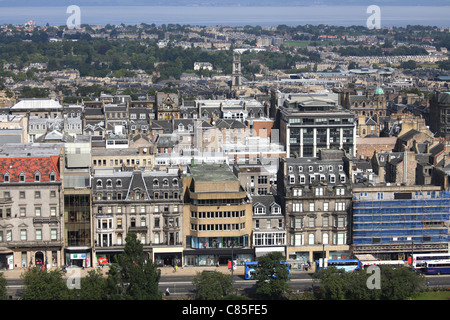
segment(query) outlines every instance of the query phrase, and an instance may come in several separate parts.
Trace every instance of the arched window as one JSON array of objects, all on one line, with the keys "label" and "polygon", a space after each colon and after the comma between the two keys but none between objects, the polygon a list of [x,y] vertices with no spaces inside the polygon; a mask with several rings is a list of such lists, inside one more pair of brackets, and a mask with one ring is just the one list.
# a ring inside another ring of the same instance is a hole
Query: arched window
[{"label": "arched window", "polygon": [[116,187],[121,187],[122,185],[122,181],[119,179],[117,179],[116,182]]},{"label": "arched window", "polygon": [[163,186],[169,186],[169,182],[168,179],[164,179],[163,182]]},{"label": "arched window", "polygon": [[112,187],[112,180],[110,179],[109,178],[106,182],[106,187]]},{"label": "arched window", "polygon": [[96,186],[98,187],[102,187],[102,180],[98,179],[96,182]]},{"label": "arched window", "polygon": [[158,186],[159,184],[159,183],[158,179],[154,179],[153,182],[153,186]]},{"label": "arched window", "polygon": [[178,186],[178,179],[174,178],[172,182],[173,186]]},{"label": "arched window", "polygon": [[327,243],[328,245],[329,237],[328,233],[324,233],[322,236],[322,243],[326,245]]}]

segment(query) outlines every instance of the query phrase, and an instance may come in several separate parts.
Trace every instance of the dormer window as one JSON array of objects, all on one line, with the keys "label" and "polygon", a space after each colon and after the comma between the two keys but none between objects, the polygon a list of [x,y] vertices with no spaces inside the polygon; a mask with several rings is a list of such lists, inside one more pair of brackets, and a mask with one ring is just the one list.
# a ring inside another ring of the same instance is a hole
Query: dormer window
[{"label": "dormer window", "polygon": [[119,178],[117,181],[116,179],[116,187],[121,187],[122,186],[122,182]]},{"label": "dormer window", "polygon": [[334,174],[330,174],[329,177],[329,182],[331,183],[335,183],[336,182],[336,178]]},{"label": "dormer window", "polygon": [[169,186],[169,182],[168,179],[164,179],[163,182],[163,186]]},{"label": "dormer window", "polygon": [[272,208],[272,214],[281,214],[281,209],[278,205],[274,205]]},{"label": "dormer window", "polygon": [[41,181],[41,177],[39,172],[36,172],[34,176],[35,180],[35,182],[40,182]]},{"label": "dormer window", "polygon": [[96,188],[97,187],[101,188],[102,186],[102,181],[101,180],[97,180],[96,184]]},{"label": "dormer window", "polygon": [[259,206],[255,208],[255,214],[265,214],[265,207],[261,206]]},{"label": "dormer window", "polygon": [[153,186],[158,186],[159,184],[159,183],[158,179],[154,179],[153,182]]},{"label": "dormer window", "polygon": [[174,178],[176,179],[172,179],[174,180],[172,182],[173,186],[178,186],[178,179]]},{"label": "dormer window", "polygon": [[56,180],[56,176],[55,172],[51,171],[53,172],[51,172],[49,177],[50,181],[55,181]]},{"label": "dormer window", "polygon": [[19,175],[19,182],[25,182],[25,176],[24,172],[21,172]]},{"label": "dormer window", "polygon": [[106,187],[112,187],[112,180],[110,179],[109,178],[106,182]]},{"label": "dormer window", "polygon": [[8,172],[5,172],[4,177],[4,182],[10,182],[10,176]]}]

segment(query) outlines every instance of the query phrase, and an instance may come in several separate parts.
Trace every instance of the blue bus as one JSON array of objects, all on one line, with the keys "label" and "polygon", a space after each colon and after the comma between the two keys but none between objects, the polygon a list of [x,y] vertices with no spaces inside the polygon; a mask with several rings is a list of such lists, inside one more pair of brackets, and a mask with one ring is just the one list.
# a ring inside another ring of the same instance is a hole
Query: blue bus
[{"label": "blue bus", "polygon": [[[259,262],[251,261],[249,262],[245,262],[245,269],[244,278],[247,280],[254,280],[254,274],[256,273],[256,269],[255,269],[259,264]],[[289,265],[287,261],[280,261],[281,264],[285,264],[286,265],[286,269],[288,272],[288,277],[290,277],[290,270]],[[276,274],[271,275],[275,278],[276,278]]]},{"label": "blue bus", "polygon": [[361,262],[357,259],[339,259],[337,260],[325,260],[325,264],[324,266],[320,266],[319,260],[316,260],[316,262],[317,270],[329,268],[327,267],[335,267],[338,269],[344,270],[346,272],[351,272],[355,270],[361,269]]},{"label": "blue bus", "polygon": [[446,260],[442,261],[432,261],[426,262],[426,265],[424,269],[424,272],[429,275],[433,275],[450,274],[450,260]]}]

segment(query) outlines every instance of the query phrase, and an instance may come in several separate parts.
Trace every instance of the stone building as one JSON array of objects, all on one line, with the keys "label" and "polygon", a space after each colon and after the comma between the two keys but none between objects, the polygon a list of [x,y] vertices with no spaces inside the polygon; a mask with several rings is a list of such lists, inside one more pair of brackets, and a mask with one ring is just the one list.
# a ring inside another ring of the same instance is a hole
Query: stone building
[{"label": "stone building", "polygon": [[182,253],[182,222],[182,180],[177,169],[169,169],[165,172],[161,171],[144,172],[139,170],[129,171],[118,171],[111,169],[96,169],[92,179],[92,201],[94,246],[97,259],[111,261],[114,255],[121,252],[125,245],[125,238],[129,232],[137,233],[137,238],[143,245],[148,257],[160,265],[172,265],[181,263]]},{"label": "stone building", "polygon": [[9,156],[3,153],[0,157],[0,269],[10,269],[25,268],[33,266],[56,267],[62,266],[63,260],[62,252],[64,243],[62,213],[63,209],[61,163],[59,155],[35,156],[30,154],[29,156]]},{"label": "stone building", "polygon": [[203,164],[188,167],[188,172],[184,179],[184,228],[183,233],[185,237],[184,265],[208,265],[227,264],[231,259],[236,260],[237,264],[241,265],[246,261],[251,261],[254,257],[254,251],[251,247],[252,221],[252,205],[250,199],[231,169],[223,165],[216,165]]},{"label": "stone building", "polygon": [[351,182],[345,169],[344,152],[340,150],[321,150],[318,158],[288,158],[280,160],[278,180],[278,192],[282,198],[283,209],[285,213],[287,236],[287,256],[290,261],[295,260],[303,263],[312,262],[323,257],[336,259],[349,257],[351,224],[350,213],[352,196],[351,191]]}]

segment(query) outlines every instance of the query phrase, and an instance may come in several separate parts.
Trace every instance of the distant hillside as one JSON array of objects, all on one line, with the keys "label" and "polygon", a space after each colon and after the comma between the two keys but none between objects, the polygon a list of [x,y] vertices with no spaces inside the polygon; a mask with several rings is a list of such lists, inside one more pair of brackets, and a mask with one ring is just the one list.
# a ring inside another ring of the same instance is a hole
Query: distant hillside
[{"label": "distant hillside", "polygon": [[22,7],[26,6],[30,7],[43,6],[67,6],[71,5],[88,6],[171,6],[263,6],[309,6],[313,5],[346,6],[367,6],[375,4],[381,6],[449,6],[449,0],[430,0],[425,2],[421,0],[379,0],[375,2],[372,0],[342,0],[338,3],[334,0],[286,0],[282,1],[264,0],[128,0],[73,0],[17,0],[13,1],[7,0],[0,0],[0,7]]}]

